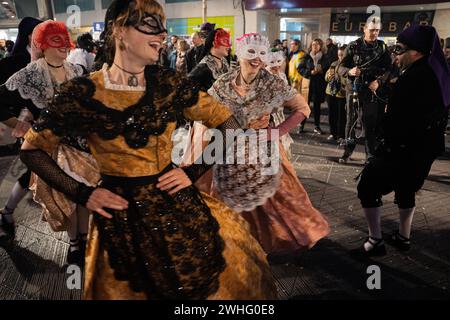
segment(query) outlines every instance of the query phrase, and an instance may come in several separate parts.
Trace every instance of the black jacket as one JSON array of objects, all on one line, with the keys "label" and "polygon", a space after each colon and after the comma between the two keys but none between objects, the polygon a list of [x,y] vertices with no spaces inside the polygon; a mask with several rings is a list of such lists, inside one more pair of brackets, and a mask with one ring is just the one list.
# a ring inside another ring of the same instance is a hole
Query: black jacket
[{"label": "black jacket", "polygon": [[[321,67],[322,71],[314,75],[310,75],[309,96],[309,100],[312,101],[324,102],[325,100],[326,83],[325,78],[325,74],[328,69],[330,64],[328,63],[327,58],[324,53],[318,63]],[[313,66],[314,70],[314,62],[312,60]]]},{"label": "black jacket", "polygon": [[206,91],[210,88],[216,80],[214,77],[212,72],[206,64],[207,63],[202,63],[195,66],[195,67],[188,75],[189,78],[193,80],[200,85],[201,89],[201,90]]},{"label": "black jacket", "polygon": [[23,68],[27,66],[27,65],[31,60],[31,58],[27,51],[26,53],[18,54],[0,60],[0,85],[4,84],[8,79],[10,77],[15,73]]},{"label": "black jacket", "polygon": [[341,76],[349,79],[346,90],[351,93],[352,87],[355,77],[349,76],[348,71],[356,66],[360,67],[362,70],[362,76],[360,77],[361,91],[369,91],[368,87],[371,82],[378,79],[381,83],[382,86],[384,86],[388,74],[391,68],[392,61],[386,45],[383,41],[379,40],[372,44],[366,43],[362,37],[349,44],[345,51],[343,60],[339,65],[336,72]]},{"label": "black jacket", "polygon": [[187,53],[186,59],[187,65],[187,71],[188,73],[192,71],[196,65],[200,62],[203,56],[203,53],[204,45],[201,45],[197,47],[192,47]]},{"label": "black jacket", "polygon": [[444,137],[446,110],[443,102],[439,84],[433,71],[429,65],[426,56],[412,64],[398,79],[393,88],[386,111],[383,129],[383,135],[385,142],[385,146],[397,157],[404,158],[407,162],[412,157],[416,157],[428,159],[433,159],[441,154],[445,149],[445,142]]},{"label": "black jacket", "polygon": [[[329,63],[330,66],[331,64],[331,63],[337,60],[338,60],[338,49],[337,45],[333,44],[327,46],[327,50],[325,55],[327,60]],[[325,69],[325,74],[328,69],[329,69],[329,65],[326,71]]]},{"label": "black jacket", "polygon": [[9,91],[4,85],[0,85],[0,121],[5,121],[11,118],[15,117],[19,117],[21,111],[23,107],[27,108],[33,115],[36,120],[40,115],[41,109],[37,108],[30,99],[23,99],[17,90],[13,91]]}]

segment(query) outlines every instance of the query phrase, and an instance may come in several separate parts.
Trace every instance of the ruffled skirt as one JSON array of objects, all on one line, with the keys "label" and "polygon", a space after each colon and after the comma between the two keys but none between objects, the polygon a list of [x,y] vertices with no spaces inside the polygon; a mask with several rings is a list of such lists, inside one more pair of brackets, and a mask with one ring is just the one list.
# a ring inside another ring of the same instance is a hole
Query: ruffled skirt
[{"label": "ruffled skirt", "polygon": [[305,189],[299,180],[293,166],[288,159],[283,149],[280,148],[282,172],[280,184],[274,195],[270,198],[262,205],[251,211],[242,212],[242,216],[249,222],[252,233],[267,253],[273,253],[298,250],[304,248],[311,248],[319,240],[328,235],[329,231],[328,223],[326,219],[312,204]]},{"label": "ruffled skirt", "polygon": [[199,193],[195,187],[186,188],[172,197],[156,188],[153,183],[132,187],[128,185],[109,183],[105,178],[107,188],[125,197],[129,202],[129,209],[122,211],[111,210],[114,219],[107,219],[95,214],[90,229],[86,258],[84,293],[84,299],[276,299],[276,290],[273,278],[263,250],[257,242],[250,234],[247,223],[237,214],[212,197]]}]

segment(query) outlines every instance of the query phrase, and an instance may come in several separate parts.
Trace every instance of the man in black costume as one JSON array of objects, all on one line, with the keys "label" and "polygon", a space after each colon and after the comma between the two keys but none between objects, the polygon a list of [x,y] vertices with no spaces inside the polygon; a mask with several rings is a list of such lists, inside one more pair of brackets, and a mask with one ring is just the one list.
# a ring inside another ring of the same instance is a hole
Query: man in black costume
[{"label": "man in black costume", "polygon": [[450,101],[450,70],[447,64],[435,29],[430,26],[415,25],[405,30],[398,36],[394,54],[402,72],[393,87],[387,108],[383,125],[383,139],[374,156],[364,168],[358,187],[358,194],[369,226],[369,238],[357,252],[367,255],[383,255],[386,251],[382,237],[380,223],[382,195],[395,191],[395,201],[399,208],[399,229],[394,232],[389,241],[399,250],[408,250],[410,246],[410,234],[415,205],[415,194],[422,186],[429,173],[433,162],[445,149],[444,131],[445,127],[445,119]]},{"label": "man in black costume", "polygon": [[343,59],[337,69],[338,74],[349,79],[346,89],[347,93],[347,112],[346,135],[346,144],[344,154],[339,160],[340,163],[347,163],[356,146],[356,136],[355,129],[357,120],[361,121],[365,136],[365,148],[367,160],[373,155],[375,150],[377,132],[385,105],[385,99],[380,98],[391,64],[391,59],[386,45],[383,41],[378,39],[381,28],[381,20],[377,17],[373,17],[368,20],[364,28],[364,36],[350,43],[347,48]]}]

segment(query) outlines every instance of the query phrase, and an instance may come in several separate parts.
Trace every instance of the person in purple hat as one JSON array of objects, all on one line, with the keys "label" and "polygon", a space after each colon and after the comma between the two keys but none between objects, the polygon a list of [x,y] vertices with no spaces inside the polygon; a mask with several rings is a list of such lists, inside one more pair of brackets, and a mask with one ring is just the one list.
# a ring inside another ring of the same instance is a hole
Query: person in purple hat
[{"label": "person in purple hat", "polygon": [[358,194],[368,223],[369,237],[356,252],[366,256],[377,255],[384,255],[386,251],[382,236],[380,223],[382,200],[382,196],[394,191],[396,203],[399,209],[399,229],[394,231],[388,242],[400,250],[408,250],[410,246],[410,235],[415,206],[415,193],[420,189],[429,173],[434,160],[445,150],[444,132],[445,128],[445,121],[450,103],[450,71],[445,59],[436,30],[430,26],[415,25],[399,33],[394,51],[395,59],[401,69],[401,73],[393,88],[386,111],[383,126],[383,142],[377,150],[375,156],[364,168],[358,186]]},{"label": "person in purple hat", "polygon": [[213,23],[205,22],[207,23],[203,23],[200,27],[200,35],[203,39],[207,40],[206,39],[209,33],[213,32],[215,30],[216,24],[211,24]]}]

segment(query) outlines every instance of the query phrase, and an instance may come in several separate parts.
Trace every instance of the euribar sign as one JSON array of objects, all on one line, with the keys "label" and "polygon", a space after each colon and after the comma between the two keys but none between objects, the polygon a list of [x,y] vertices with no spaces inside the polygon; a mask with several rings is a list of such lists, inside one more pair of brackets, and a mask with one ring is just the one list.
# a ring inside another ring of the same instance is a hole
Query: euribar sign
[{"label": "euribar sign", "polygon": [[[382,25],[381,36],[395,36],[410,26],[414,24],[432,25],[434,17],[435,11],[422,11],[420,12],[400,12],[386,13],[381,15]],[[330,35],[358,35],[362,33],[367,19],[370,16],[366,14],[345,14],[333,13],[331,18],[330,29]]]}]

